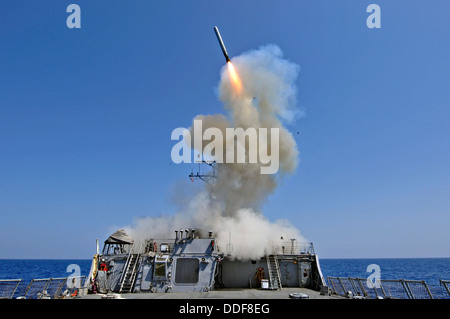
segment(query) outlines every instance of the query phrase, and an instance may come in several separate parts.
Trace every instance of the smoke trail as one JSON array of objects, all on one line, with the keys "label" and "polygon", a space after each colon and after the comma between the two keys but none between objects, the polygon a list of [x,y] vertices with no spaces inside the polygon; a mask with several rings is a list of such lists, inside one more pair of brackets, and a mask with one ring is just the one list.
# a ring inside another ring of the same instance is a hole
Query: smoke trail
[{"label": "smoke trail", "polygon": [[[282,52],[278,46],[270,45],[245,53],[232,60],[241,80],[242,86],[238,91],[230,80],[230,72],[225,66],[221,71],[221,76],[218,86],[219,98],[224,104],[227,115],[199,115],[193,120],[202,120],[202,129],[217,128],[226,136],[225,130],[232,127],[249,128],[279,128],[279,174],[261,174],[260,169],[263,163],[222,163],[217,165],[217,179],[212,189],[205,183],[205,189],[189,199],[188,205],[172,216],[150,217],[138,219],[127,230],[135,240],[147,238],[172,238],[175,229],[186,228],[194,228],[200,232],[214,231],[220,251],[227,253],[226,249],[233,248],[232,257],[239,259],[255,259],[272,252],[281,238],[288,239],[295,238],[299,241],[305,241],[299,231],[287,221],[270,222],[262,213],[262,207],[267,197],[275,191],[278,181],[284,174],[293,172],[298,164],[298,149],[292,134],[283,126],[283,122],[291,122],[303,114],[296,109],[296,90],[295,83],[299,70],[298,66],[282,58]],[[273,149],[268,136],[267,141],[268,154]],[[226,140],[224,154],[230,151],[227,147],[231,141]],[[209,196],[212,191],[214,196]]]}]

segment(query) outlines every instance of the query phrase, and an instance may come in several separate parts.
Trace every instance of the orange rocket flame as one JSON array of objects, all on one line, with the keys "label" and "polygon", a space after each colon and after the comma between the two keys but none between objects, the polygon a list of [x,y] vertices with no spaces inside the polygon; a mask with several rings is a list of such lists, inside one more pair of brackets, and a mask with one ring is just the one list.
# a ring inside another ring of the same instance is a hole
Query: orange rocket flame
[{"label": "orange rocket flame", "polygon": [[231,81],[238,94],[240,94],[242,90],[242,83],[233,65],[230,61],[227,62],[228,68],[228,70],[230,75]]}]

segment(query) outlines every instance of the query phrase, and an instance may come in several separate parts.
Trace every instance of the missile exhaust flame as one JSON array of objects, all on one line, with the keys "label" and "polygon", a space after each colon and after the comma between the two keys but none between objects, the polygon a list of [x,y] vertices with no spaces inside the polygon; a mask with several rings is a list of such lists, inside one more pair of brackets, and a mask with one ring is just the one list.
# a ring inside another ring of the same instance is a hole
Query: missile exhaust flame
[{"label": "missile exhaust flame", "polygon": [[218,40],[220,46],[226,60],[231,81],[238,94],[240,94],[242,90],[242,83],[229,57],[223,41],[217,26],[214,26],[214,31]]},{"label": "missile exhaust flame", "polygon": [[230,74],[230,78],[233,85],[236,90],[237,93],[240,94],[242,90],[242,83],[240,79],[238,74],[237,74],[236,70],[231,62],[227,62],[229,74]]}]

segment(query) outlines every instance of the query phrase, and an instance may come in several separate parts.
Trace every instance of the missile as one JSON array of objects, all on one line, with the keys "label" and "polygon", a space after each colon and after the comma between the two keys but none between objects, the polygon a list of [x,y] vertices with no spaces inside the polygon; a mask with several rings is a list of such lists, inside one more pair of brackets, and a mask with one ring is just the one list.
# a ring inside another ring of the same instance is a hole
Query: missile
[{"label": "missile", "polygon": [[220,45],[222,51],[225,57],[226,61],[226,62],[230,62],[230,58],[229,57],[226,49],[221,36],[217,27],[216,25],[214,28],[214,30]]}]

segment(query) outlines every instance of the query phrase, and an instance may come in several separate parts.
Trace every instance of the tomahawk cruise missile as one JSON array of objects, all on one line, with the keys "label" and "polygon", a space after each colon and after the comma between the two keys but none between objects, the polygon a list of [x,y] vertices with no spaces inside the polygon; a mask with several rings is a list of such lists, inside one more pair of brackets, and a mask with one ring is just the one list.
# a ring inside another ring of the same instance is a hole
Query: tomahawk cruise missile
[{"label": "tomahawk cruise missile", "polygon": [[221,36],[217,27],[216,25],[214,28],[214,30],[216,35],[219,42],[221,48],[226,60],[226,62],[230,62],[230,58],[229,57],[226,49]]}]

